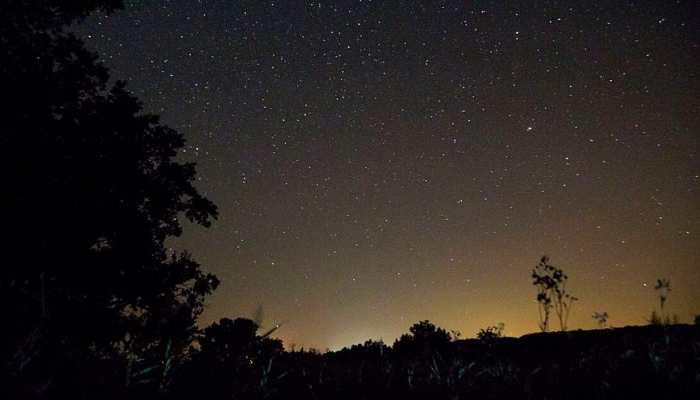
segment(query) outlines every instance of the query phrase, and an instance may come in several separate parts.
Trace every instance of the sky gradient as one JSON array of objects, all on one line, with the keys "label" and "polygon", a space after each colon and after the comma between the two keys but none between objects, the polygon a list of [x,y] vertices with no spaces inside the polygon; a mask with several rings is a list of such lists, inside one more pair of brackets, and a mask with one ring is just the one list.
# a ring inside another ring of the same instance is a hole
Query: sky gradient
[{"label": "sky gradient", "polygon": [[127,2],[125,11],[92,17],[75,29],[118,78],[144,102],[145,111],[161,115],[161,121],[185,134],[188,144],[181,158],[198,162],[198,188],[219,206],[219,220],[209,229],[189,225],[172,246],[187,249],[222,281],[202,317],[203,325],[222,317],[252,316],[259,305],[264,309],[264,325],[282,322],[278,335],[287,345],[334,349],[375,337],[390,343],[418,320],[426,319],[469,338],[482,328],[503,321],[507,336],[537,331],[537,302],[529,274],[543,253],[570,275],[569,290],[580,299],[572,311],[571,328],[594,328],[593,311],[608,311],[611,325],[643,324],[658,301],[653,286],[657,278],[670,277],[672,290],[666,307],[687,323],[700,311],[700,55],[700,18],[693,1],[577,2],[365,1],[303,1],[148,0]]}]

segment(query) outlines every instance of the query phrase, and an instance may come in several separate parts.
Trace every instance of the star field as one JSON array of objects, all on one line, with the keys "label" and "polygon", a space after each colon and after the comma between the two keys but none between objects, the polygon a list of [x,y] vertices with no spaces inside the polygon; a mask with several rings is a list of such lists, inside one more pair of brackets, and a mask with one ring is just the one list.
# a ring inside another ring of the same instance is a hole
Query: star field
[{"label": "star field", "polygon": [[572,328],[594,328],[593,311],[608,311],[611,325],[643,324],[656,302],[653,284],[658,277],[670,277],[673,289],[667,306],[685,322],[700,311],[700,158],[700,48],[700,18],[692,1],[556,2],[368,1],[150,1],[128,2],[125,11],[91,17],[75,30],[109,67],[166,124],[182,132],[189,142],[181,158],[198,162],[198,188],[219,206],[219,219],[209,230],[189,225],[173,246],[189,249],[203,266],[223,280],[202,318],[204,323],[226,316],[250,315],[262,304],[267,324],[283,322],[278,334],[289,345],[337,348],[373,337],[391,341],[421,318],[471,337],[479,328],[504,321],[508,336],[537,331],[537,310],[529,273],[543,253],[570,275],[569,289],[580,299],[572,312]]}]

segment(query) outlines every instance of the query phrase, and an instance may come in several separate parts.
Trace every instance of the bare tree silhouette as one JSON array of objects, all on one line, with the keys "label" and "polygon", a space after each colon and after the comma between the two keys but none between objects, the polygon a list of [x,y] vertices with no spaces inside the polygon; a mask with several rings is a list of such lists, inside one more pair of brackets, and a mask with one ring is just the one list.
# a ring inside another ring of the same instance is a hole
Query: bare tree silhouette
[{"label": "bare tree silhouette", "polygon": [[536,298],[538,302],[539,324],[541,332],[547,332],[549,328],[550,318],[552,309],[555,311],[562,331],[566,331],[571,308],[574,302],[579,299],[568,293],[566,285],[567,285],[568,276],[560,269],[549,264],[549,257],[545,255],[541,257],[540,261],[532,271],[533,285],[537,288],[538,292]]}]

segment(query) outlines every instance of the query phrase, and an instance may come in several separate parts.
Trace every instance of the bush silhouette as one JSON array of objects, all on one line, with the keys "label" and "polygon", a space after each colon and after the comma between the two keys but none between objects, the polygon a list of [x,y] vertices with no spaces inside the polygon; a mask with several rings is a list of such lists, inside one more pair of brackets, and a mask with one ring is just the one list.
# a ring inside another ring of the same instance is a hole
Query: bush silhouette
[{"label": "bush silhouette", "polygon": [[503,337],[503,333],[505,325],[503,323],[499,323],[499,324],[478,330],[480,331],[477,334],[477,339],[484,343],[491,343],[497,339]]},{"label": "bush silhouette", "polygon": [[593,319],[596,320],[597,324],[598,324],[599,328],[606,328],[607,326],[609,316],[607,312],[594,312],[592,316]]}]

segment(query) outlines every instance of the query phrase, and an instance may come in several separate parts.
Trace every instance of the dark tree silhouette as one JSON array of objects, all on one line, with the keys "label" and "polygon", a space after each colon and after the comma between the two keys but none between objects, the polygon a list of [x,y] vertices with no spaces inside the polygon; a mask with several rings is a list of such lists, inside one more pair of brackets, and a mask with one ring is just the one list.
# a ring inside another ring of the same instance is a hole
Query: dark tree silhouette
[{"label": "dark tree silhouette", "polygon": [[174,398],[186,399],[199,396],[203,387],[207,388],[208,395],[214,398],[264,398],[268,388],[268,383],[275,380],[280,374],[276,369],[276,358],[284,351],[281,341],[269,338],[270,331],[258,335],[259,326],[254,321],[244,318],[230,319],[224,318],[206,328],[199,339],[200,349],[184,367],[174,391]]},{"label": "dark tree silhouette", "polygon": [[574,301],[579,300],[568,292],[566,286],[568,277],[563,270],[549,264],[549,256],[542,256],[540,261],[532,271],[533,284],[538,290],[537,296],[539,317],[539,326],[542,332],[547,332],[549,327],[549,320],[553,308],[559,321],[561,331],[566,331],[570,311]]},{"label": "dark tree silhouette", "polygon": [[255,343],[258,327],[256,323],[250,319],[240,318],[233,320],[224,318],[203,330],[203,335],[199,342],[201,346],[202,353],[210,353],[214,357],[227,359],[243,357],[250,347]]},{"label": "dark tree silhouette", "polygon": [[0,206],[3,211],[3,266],[0,270],[0,299],[5,317],[13,322],[3,329],[0,350],[2,378],[33,387],[40,397],[61,386],[58,382],[70,365],[82,365],[87,358],[102,359],[136,352],[140,360],[183,352],[189,345],[204,297],[219,284],[214,275],[206,274],[188,254],[171,252],[164,246],[165,239],[181,234],[181,216],[206,227],[216,215],[216,207],[194,188],[195,165],[175,160],[185,141],[180,133],[159,124],[157,116],[141,115],[141,104],[118,82],[108,90],[108,72],[73,34],[67,33],[63,27],[98,9],[109,11],[121,7],[121,0],[46,1],[32,0],[12,0],[3,4],[0,14],[0,84],[3,88],[2,131],[0,138],[0,169],[4,188]]},{"label": "dark tree silhouette", "polygon": [[444,352],[451,341],[451,336],[445,329],[437,327],[427,320],[416,323],[409,328],[410,334],[405,334],[398,338],[393,346],[399,353],[428,356],[435,352]]}]

